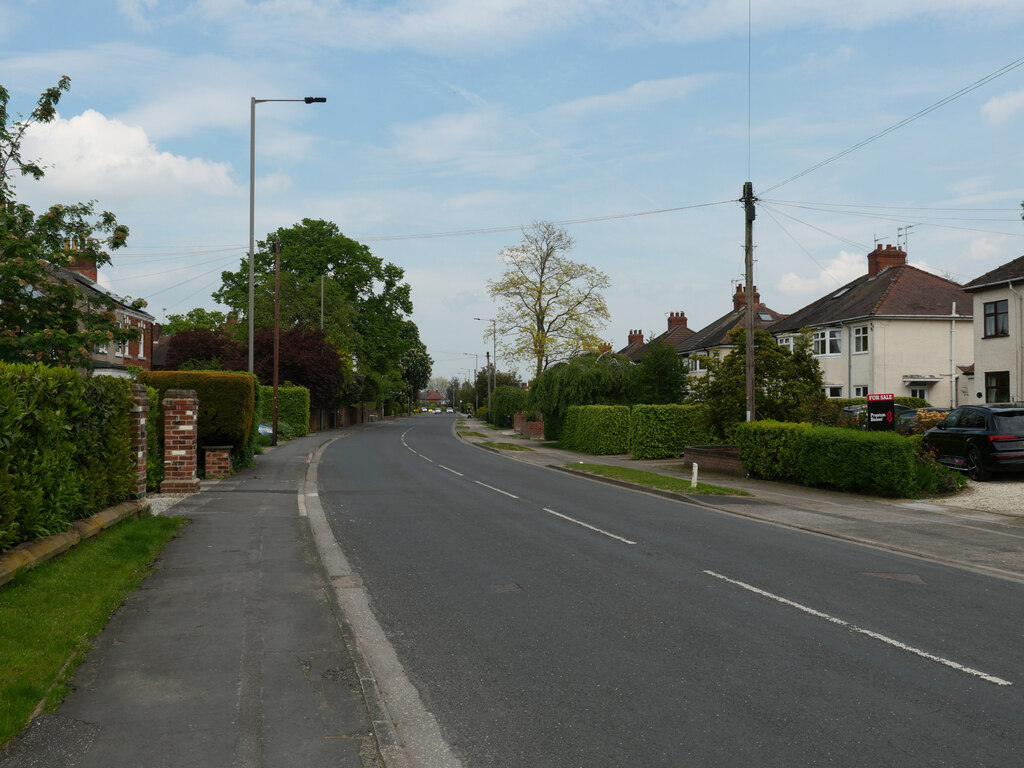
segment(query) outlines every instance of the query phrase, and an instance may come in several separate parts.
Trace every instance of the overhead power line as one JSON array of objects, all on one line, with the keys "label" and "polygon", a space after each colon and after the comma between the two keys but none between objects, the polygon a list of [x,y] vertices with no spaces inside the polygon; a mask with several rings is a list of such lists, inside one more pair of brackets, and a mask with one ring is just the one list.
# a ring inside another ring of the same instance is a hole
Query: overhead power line
[{"label": "overhead power line", "polygon": [[1012,62],[937,102],[921,110],[876,134],[764,190],[763,194],[788,184],[867,145],[924,116],[997,78],[1002,76],[1024,64],[1024,56]]}]

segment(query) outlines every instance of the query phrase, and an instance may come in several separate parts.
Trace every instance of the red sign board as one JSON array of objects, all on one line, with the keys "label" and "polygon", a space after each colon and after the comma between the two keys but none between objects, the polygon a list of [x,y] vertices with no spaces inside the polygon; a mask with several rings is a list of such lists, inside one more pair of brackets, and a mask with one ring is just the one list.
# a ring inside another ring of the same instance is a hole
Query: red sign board
[{"label": "red sign board", "polygon": [[869,402],[890,401],[894,401],[894,394],[890,393],[891,394],[867,394],[867,401]]},{"label": "red sign board", "polygon": [[893,431],[895,426],[894,394],[867,394],[868,405],[867,409],[869,430]]}]

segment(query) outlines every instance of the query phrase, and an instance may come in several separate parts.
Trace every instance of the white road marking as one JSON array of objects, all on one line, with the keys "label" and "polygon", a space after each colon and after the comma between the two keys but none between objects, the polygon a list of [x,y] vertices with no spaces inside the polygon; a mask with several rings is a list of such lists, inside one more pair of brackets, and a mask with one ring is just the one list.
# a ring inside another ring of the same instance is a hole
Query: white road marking
[{"label": "white road marking", "polygon": [[463,474],[455,470],[443,465],[437,464],[440,468],[445,470],[460,477],[464,476]]},{"label": "white road marking", "polygon": [[491,490],[502,494],[514,499],[518,499],[519,497],[506,491],[494,487],[486,484],[479,481],[474,481],[475,483]]},{"label": "white road marking", "polygon": [[636,545],[637,542],[619,536],[581,521],[565,515],[548,508],[544,508],[544,511],[563,519],[629,545]]},{"label": "white road marking", "polygon": [[704,573],[759,595],[789,606],[813,616],[817,617],[880,641],[899,649],[995,684],[1005,686],[1014,685],[1011,682],[916,648],[881,634],[862,628],[840,619],[737,580],[725,576],[706,569]]}]

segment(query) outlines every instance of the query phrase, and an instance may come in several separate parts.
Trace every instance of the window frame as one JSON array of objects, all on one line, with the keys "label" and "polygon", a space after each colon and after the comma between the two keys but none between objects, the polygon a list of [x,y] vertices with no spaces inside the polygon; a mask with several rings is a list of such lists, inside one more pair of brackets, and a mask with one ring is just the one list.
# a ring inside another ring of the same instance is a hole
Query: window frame
[{"label": "window frame", "polygon": [[983,303],[983,338],[1009,337],[1009,302],[1007,298]]},{"label": "window frame", "polygon": [[993,372],[985,371],[985,403],[1001,403],[1010,401],[1010,371],[997,371]]},{"label": "window frame", "polygon": [[852,350],[853,354],[865,354],[870,351],[869,336],[869,329],[867,325],[853,327],[852,332]]}]

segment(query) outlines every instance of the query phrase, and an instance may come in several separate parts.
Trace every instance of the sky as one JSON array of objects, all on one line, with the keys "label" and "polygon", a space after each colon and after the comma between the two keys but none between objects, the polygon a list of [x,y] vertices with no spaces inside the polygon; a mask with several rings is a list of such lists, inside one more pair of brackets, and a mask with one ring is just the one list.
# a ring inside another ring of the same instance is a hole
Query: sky
[{"label": "sky", "polygon": [[[417,324],[438,376],[464,378],[485,361],[496,307],[486,288],[505,271],[498,255],[534,221],[553,221],[576,240],[571,257],[607,274],[610,321],[600,332],[617,350],[626,345],[628,332],[661,333],[671,312],[683,312],[696,331],[732,310],[731,293],[744,275],[742,185],[749,180],[758,199],[755,227],[755,279],[763,304],[788,314],[866,272],[866,255],[878,243],[904,245],[911,263],[964,283],[1024,253],[1024,148],[1024,4],[1017,0],[664,0],[90,0],[0,0],[0,82],[11,92],[10,112],[28,116],[40,93],[68,74],[73,84],[59,105],[59,119],[28,134],[22,153],[49,166],[44,181],[19,180],[18,197],[40,211],[51,204],[93,200],[132,230],[128,243],[100,273],[100,281],[117,294],[144,299],[158,321],[198,306],[212,309],[222,270],[238,268],[248,251],[250,100],[326,97],[326,104],[269,102],[256,105],[255,237],[309,218],[327,220],[406,272]],[[505,360],[499,349],[498,369],[528,373],[531,364]]]}]

